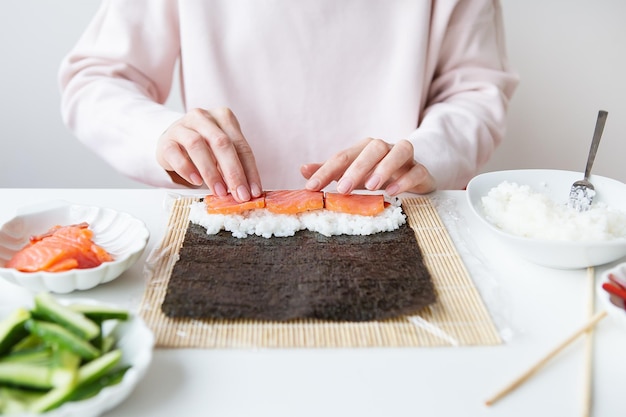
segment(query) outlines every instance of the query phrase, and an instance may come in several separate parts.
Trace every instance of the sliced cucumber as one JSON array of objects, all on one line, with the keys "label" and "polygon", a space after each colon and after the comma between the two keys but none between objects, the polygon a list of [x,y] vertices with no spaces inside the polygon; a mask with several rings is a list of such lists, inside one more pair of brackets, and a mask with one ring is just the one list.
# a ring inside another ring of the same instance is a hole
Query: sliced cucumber
[{"label": "sliced cucumber", "polygon": [[102,339],[101,348],[102,353],[105,353],[111,351],[116,345],[116,340],[113,336],[109,335]]},{"label": "sliced cucumber", "polygon": [[47,318],[48,320],[59,324],[85,339],[90,340],[96,338],[100,333],[100,326],[82,314],[73,310],[67,306],[61,304],[49,293],[40,293],[35,296],[35,313]]},{"label": "sliced cucumber", "polygon": [[81,363],[81,357],[77,354],[65,348],[58,347],[53,351],[52,360],[52,367],[59,368],[70,369],[74,371],[77,371]]},{"label": "sliced cucumber", "polygon": [[[24,350],[30,350],[38,347],[42,345],[42,341],[37,335],[29,334],[11,348],[11,352],[18,352]],[[28,331],[24,326],[24,330],[28,333]]]},{"label": "sliced cucumber", "polygon": [[58,386],[65,385],[75,379],[75,374],[73,375],[65,370],[57,369],[53,369],[47,366],[25,363],[15,363],[7,362],[5,363],[0,363],[0,382],[10,385],[39,389],[49,389]]},{"label": "sliced cucumber", "polygon": [[69,401],[78,401],[90,398],[96,395],[104,388],[115,385],[121,382],[123,379],[130,366],[124,366],[124,367],[111,370],[97,379],[90,383],[82,385],[77,388],[69,399]]},{"label": "sliced cucumber", "polygon": [[0,355],[7,353],[15,344],[19,342],[29,334],[24,325],[26,321],[30,319],[31,316],[29,311],[23,308],[19,308],[15,310],[6,318],[0,323]]},{"label": "sliced cucumber", "polygon": [[46,389],[52,388],[50,370],[47,366],[36,365],[25,363],[8,363],[0,363],[0,383],[11,385],[21,386],[33,388]]},{"label": "sliced cucumber", "polygon": [[102,376],[120,362],[122,355],[122,351],[118,349],[109,352],[83,365],[78,371],[78,379],[80,385],[92,382]]},{"label": "sliced cucumber", "polygon": [[48,346],[58,346],[71,351],[75,353],[84,359],[89,360],[94,359],[100,355],[100,351],[90,343],[55,323],[51,323],[30,319],[26,323],[26,327],[30,332],[39,336]]},{"label": "sliced cucumber", "polygon": [[29,311],[23,308],[16,310],[0,323],[0,415],[28,412],[41,413],[54,409],[68,401],[77,401],[96,395],[105,387],[119,383],[123,378],[129,366],[120,366],[122,351],[116,348],[115,333],[106,326],[108,320],[119,321],[129,320],[130,312],[118,308],[86,304],[67,306],[60,303],[48,293],[40,293],[35,298],[35,307]]},{"label": "sliced cucumber", "polygon": [[39,398],[32,402],[28,406],[28,411],[35,413],[41,413],[56,408],[65,402],[71,395],[74,391],[76,387],[75,383],[71,383],[63,386],[59,386],[52,389]]},{"label": "sliced cucumber", "polygon": [[10,353],[4,356],[0,357],[0,363],[5,362],[11,362],[15,363],[18,362],[42,365],[47,365],[51,364],[52,358],[52,350],[49,346],[41,345],[30,349],[25,349]]},{"label": "sliced cucumber", "polygon": [[43,396],[31,404],[28,409],[32,412],[41,413],[55,408],[76,396],[85,394],[84,392],[81,394],[80,388],[86,387],[85,391],[95,389],[91,385],[104,377],[120,360],[122,356],[121,351],[113,351],[82,366],[78,371],[78,378],[74,381],[68,384],[57,387],[49,391]]},{"label": "sliced cucumber", "polygon": [[69,306],[73,311],[81,313],[90,319],[96,322],[100,322],[113,319],[125,321],[129,318],[129,313],[127,310],[115,307],[109,306],[85,304],[73,304]]},{"label": "sliced cucumber", "polygon": [[39,391],[26,390],[22,389],[5,387],[0,387],[0,415],[8,415],[25,413],[28,409],[28,405],[43,395],[43,392]]}]

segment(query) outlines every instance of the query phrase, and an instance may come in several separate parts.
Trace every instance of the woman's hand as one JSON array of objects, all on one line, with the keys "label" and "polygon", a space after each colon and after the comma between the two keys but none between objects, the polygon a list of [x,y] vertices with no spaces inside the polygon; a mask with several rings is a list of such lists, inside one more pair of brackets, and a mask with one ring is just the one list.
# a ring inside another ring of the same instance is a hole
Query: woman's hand
[{"label": "woman's hand", "polygon": [[405,192],[424,194],[434,191],[436,187],[435,181],[426,168],[415,161],[412,144],[405,139],[395,144],[391,144],[379,139],[367,138],[356,145],[338,153],[322,164],[316,163],[306,164],[301,167],[301,173],[307,179],[306,188],[312,190],[321,190],[334,180],[338,181],[337,188],[338,192],[347,194],[358,188],[365,188],[372,191],[384,188],[386,193],[392,196]]},{"label": "woman's hand", "polygon": [[261,195],[262,187],[254,156],[251,148],[242,133],[237,119],[231,110],[226,107],[216,109],[194,109],[170,126],[160,137],[157,144],[156,155],[158,163],[174,177],[179,176],[191,185],[199,186],[204,182],[215,195],[223,196],[230,192],[235,199],[242,202]]}]

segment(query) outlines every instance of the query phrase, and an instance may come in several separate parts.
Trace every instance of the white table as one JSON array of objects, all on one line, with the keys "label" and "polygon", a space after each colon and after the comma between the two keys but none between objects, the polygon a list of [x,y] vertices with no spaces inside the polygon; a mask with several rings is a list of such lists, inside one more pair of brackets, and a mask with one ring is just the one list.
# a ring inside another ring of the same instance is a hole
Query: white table
[{"label": "white table", "polygon": [[[505,339],[503,345],[472,347],[348,349],[190,350],[157,349],[147,375],[129,398],[107,416],[334,416],[576,416],[581,415],[584,368],[584,338],[578,340],[518,389],[491,407],[485,407],[484,401],[542,356],[585,321],[585,270],[553,270],[528,263],[501,246],[471,214],[463,191],[444,191],[433,195],[442,202],[442,216],[447,223],[450,216],[450,231],[476,280],[486,302]],[[143,220],[151,231],[149,245],[140,261],[121,277],[108,284],[69,297],[88,297],[137,309],[145,286],[142,269],[145,258],[163,237],[168,215],[164,205],[169,192],[157,189],[0,189],[0,224],[9,220],[17,207],[57,199],[81,204],[104,206],[128,212]],[[593,416],[626,416],[626,331],[608,317],[595,328],[594,395]],[[0,280],[0,304],[30,298],[32,294],[21,288]],[[597,278],[606,269],[608,265],[596,268]]]}]

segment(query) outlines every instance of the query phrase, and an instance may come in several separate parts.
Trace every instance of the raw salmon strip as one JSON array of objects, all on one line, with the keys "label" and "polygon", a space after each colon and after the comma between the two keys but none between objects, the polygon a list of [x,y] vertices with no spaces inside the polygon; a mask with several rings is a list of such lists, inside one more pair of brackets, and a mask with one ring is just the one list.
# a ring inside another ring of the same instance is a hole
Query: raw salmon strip
[{"label": "raw salmon strip", "polygon": [[236,201],[232,195],[230,194],[222,197],[221,196],[209,195],[205,196],[204,200],[206,207],[207,213],[212,214],[237,214],[251,209],[264,208],[265,206],[265,195],[261,196],[242,203]]},{"label": "raw salmon strip", "polygon": [[325,208],[328,210],[345,213],[372,216],[378,214],[384,210],[385,206],[384,195],[344,194],[327,192],[325,196]]},{"label": "raw salmon strip", "polygon": [[279,214],[295,214],[307,211],[322,209],[324,208],[324,197],[323,192],[319,191],[301,190],[274,190],[266,192],[265,203],[265,207],[271,212]]},{"label": "raw salmon strip", "polygon": [[93,231],[89,229],[87,222],[75,225],[67,226],[55,226],[44,234],[31,237],[29,244],[16,253],[7,263],[5,267],[17,269],[24,272],[34,272],[38,271],[59,272],[77,268],[82,269],[95,267],[104,262],[113,260],[112,256],[104,249],[93,242]]}]

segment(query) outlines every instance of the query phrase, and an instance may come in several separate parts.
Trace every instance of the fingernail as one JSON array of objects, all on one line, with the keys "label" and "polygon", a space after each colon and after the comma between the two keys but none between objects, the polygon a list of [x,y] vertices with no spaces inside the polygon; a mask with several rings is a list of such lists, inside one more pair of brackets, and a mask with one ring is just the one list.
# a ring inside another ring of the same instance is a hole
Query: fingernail
[{"label": "fingernail", "polygon": [[203,181],[201,177],[196,173],[192,173],[191,175],[190,173],[190,179],[192,184],[197,186],[202,185]]},{"label": "fingernail", "polygon": [[227,195],[227,191],[224,185],[220,182],[216,183],[215,183],[213,187],[213,191],[214,195],[220,196],[222,197]]},{"label": "fingernail", "polygon": [[381,180],[381,177],[378,175],[372,175],[365,184],[365,187],[369,190],[375,190],[379,188]]},{"label": "fingernail", "polygon": [[251,192],[253,197],[257,197],[261,196],[262,192],[262,191],[261,187],[257,184],[256,183],[252,183],[251,186]]},{"label": "fingernail", "polygon": [[352,190],[352,185],[353,187],[352,181],[348,179],[341,179],[338,184],[337,186],[337,190],[338,192],[343,194],[348,193]]},{"label": "fingernail", "polygon": [[241,185],[237,187],[237,194],[240,200],[243,201],[249,201],[250,199],[250,194],[248,190],[244,185]]},{"label": "fingernail", "polygon": [[399,189],[399,186],[396,184],[391,184],[385,191],[388,195],[393,196],[394,196],[398,193]]},{"label": "fingernail", "polygon": [[321,183],[320,182],[317,178],[312,178],[306,183],[305,188],[309,190],[318,190],[320,186]]}]

